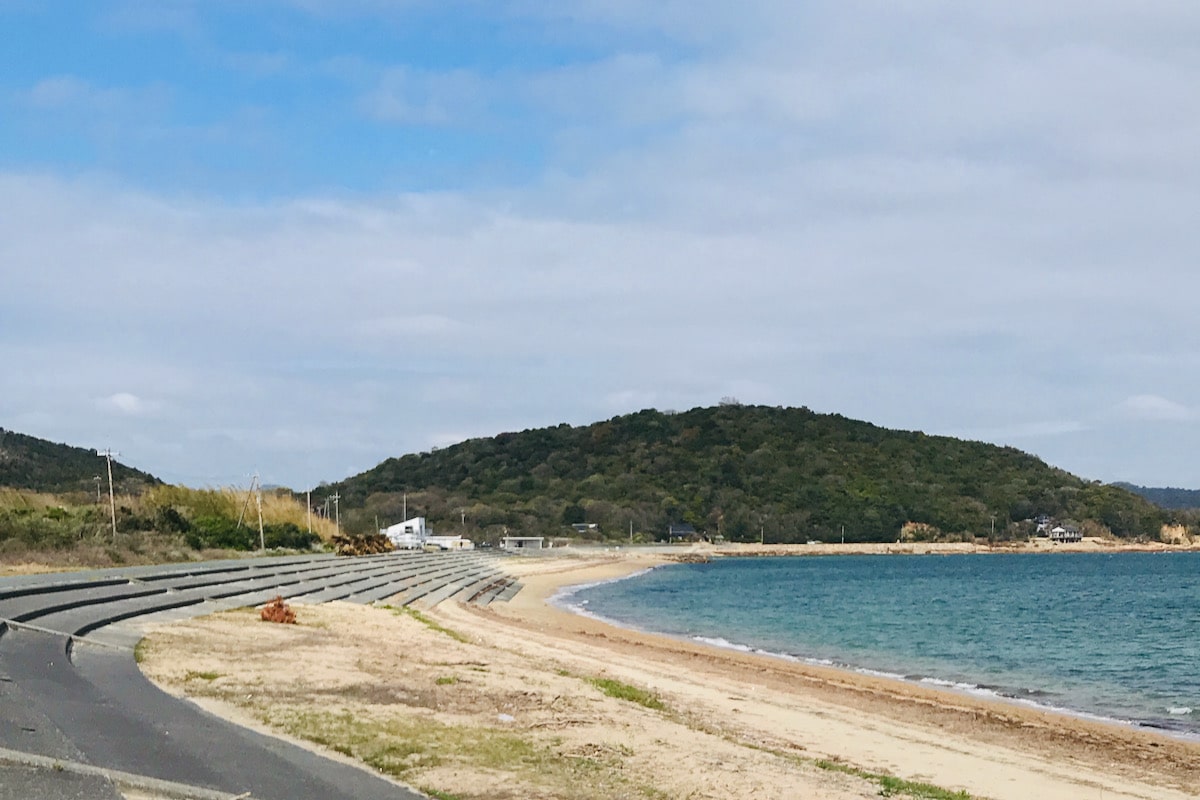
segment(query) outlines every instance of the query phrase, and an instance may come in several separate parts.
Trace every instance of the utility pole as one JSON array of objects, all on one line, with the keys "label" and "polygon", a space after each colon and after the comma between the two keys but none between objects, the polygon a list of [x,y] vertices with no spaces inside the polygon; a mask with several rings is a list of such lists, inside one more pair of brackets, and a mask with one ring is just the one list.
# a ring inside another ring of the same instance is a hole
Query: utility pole
[{"label": "utility pole", "polygon": [[113,488],[112,469],[112,458],[121,454],[115,453],[108,448],[103,451],[97,451],[97,456],[106,457],[108,475],[110,506],[113,540],[115,544],[117,532],[115,514],[115,500]]},{"label": "utility pole", "polygon": [[408,518],[407,513],[407,494],[406,491],[403,495],[403,521],[407,522]]},{"label": "utility pole", "polygon": [[308,533],[311,534],[312,530],[311,519],[311,514],[312,510],[311,503],[311,489],[306,490],[306,509]]},{"label": "utility pole", "polygon": [[[258,517],[258,523],[260,535],[260,550],[265,551],[265,538],[262,513],[261,486],[258,486],[255,495]],[[255,477],[257,483],[257,474]]]},{"label": "utility pole", "polygon": [[340,535],[340,493],[336,493],[329,497],[334,501],[335,511],[335,526],[336,530]]},{"label": "utility pole", "polygon": [[465,509],[460,509],[461,526],[465,529]]},{"label": "utility pole", "polygon": [[630,544],[632,545],[634,540],[633,521],[631,518],[630,523]]},{"label": "utility pole", "polygon": [[995,518],[996,520],[995,514],[991,514],[991,530],[990,539],[994,541],[995,535]]},{"label": "utility pole", "polygon": [[98,505],[101,501],[101,488],[102,478],[99,476],[94,476],[93,480],[96,486],[96,502]]}]

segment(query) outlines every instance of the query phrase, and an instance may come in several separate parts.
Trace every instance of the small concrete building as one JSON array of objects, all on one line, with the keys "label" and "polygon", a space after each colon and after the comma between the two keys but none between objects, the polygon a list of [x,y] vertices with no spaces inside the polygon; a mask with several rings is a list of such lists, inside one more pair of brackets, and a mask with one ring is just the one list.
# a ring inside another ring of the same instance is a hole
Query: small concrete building
[{"label": "small concrete building", "polygon": [[526,550],[541,550],[544,546],[545,537],[539,537],[505,536],[501,538],[500,548],[507,551]]},{"label": "small concrete building", "polygon": [[441,550],[470,550],[474,549],[474,543],[470,540],[465,538],[460,535],[426,535],[424,542],[424,546],[428,548],[436,547]]}]

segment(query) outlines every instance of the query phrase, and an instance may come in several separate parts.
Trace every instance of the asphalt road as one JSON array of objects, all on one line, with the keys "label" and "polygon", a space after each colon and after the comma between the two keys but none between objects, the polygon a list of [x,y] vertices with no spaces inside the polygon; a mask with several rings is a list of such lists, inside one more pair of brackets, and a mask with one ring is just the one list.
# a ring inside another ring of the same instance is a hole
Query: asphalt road
[{"label": "asphalt road", "polygon": [[482,603],[507,598],[520,587],[498,570],[496,557],[470,553],[420,554],[345,558],[325,556],[244,560],[8,578],[0,578],[0,798],[122,798],[120,788],[138,788],[152,796],[273,800],[407,800],[424,796],[361,769],[228,723],[190,703],[168,696],[142,676],[132,655],[146,621],[202,615],[219,609],[261,604],[277,595],[312,602],[340,599],[366,603],[390,597],[392,602],[435,601],[451,596]]}]

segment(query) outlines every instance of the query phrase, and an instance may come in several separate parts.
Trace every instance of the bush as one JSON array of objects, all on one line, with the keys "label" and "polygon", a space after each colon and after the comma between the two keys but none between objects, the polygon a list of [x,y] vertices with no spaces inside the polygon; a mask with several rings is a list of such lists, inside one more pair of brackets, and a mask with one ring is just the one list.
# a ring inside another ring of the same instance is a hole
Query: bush
[{"label": "bush", "polygon": [[253,549],[257,544],[257,537],[246,527],[238,527],[236,521],[227,517],[206,516],[198,518],[191,523],[191,528],[186,535],[186,541],[193,549],[216,548],[243,550]]},{"label": "bush", "polygon": [[[260,542],[257,526],[244,525],[239,528],[235,520],[223,517],[199,517],[191,523],[186,535],[187,544],[195,549],[212,548],[243,550],[258,549]],[[308,549],[320,541],[320,537],[301,528],[293,523],[276,523],[263,526],[263,537],[267,548]]]},{"label": "bush", "polygon": [[190,522],[179,510],[171,506],[161,506],[154,514],[155,529],[161,532],[187,533],[192,527]]},{"label": "bush", "polygon": [[318,535],[301,529],[297,524],[289,523],[278,523],[264,526],[264,536],[266,547],[271,548],[302,549],[309,549],[321,540]]}]

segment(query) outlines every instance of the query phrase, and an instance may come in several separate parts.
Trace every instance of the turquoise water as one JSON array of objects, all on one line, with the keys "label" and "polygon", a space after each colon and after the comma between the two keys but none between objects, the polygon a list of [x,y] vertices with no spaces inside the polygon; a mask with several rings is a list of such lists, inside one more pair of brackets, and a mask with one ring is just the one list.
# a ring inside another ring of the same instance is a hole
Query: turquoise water
[{"label": "turquoise water", "polygon": [[1043,555],[870,556],[717,559],[709,563],[669,565],[617,582],[573,589],[559,598],[559,603],[627,626],[700,640],[708,643],[868,671],[1196,736],[1200,735],[1200,553],[1047,554]]}]

